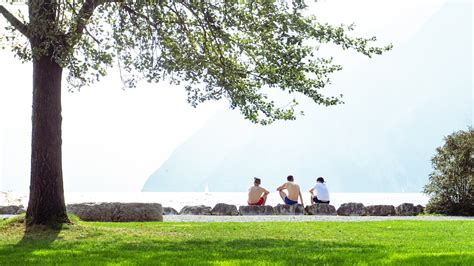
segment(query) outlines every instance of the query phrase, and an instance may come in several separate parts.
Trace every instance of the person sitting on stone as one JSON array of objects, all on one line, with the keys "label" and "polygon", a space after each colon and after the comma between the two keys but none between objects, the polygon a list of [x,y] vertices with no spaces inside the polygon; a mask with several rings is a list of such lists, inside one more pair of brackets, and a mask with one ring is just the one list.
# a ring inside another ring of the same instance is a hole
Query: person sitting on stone
[{"label": "person sitting on stone", "polygon": [[[301,200],[301,204],[304,206],[302,197],[299,185],[295,183],[294,182],[294,178],[291,174],[287,178],[287,182],[277,188],[277,191],[279,191],[280,196],[286,205],[293,205],[298,203],[298,196]],[[285,189],[288,191],[288,195],[282,190],[286,190]]]},{"label": "person sitting on stone", "polygon": [[327,188],[323,177],[318,177],[316,181],[316,185],[311,189],[309,191],[311,195],[311,204],[318,203],[325,203],[329,204],[330,202],[329,193]]},{"label": "person sitting on stone", "polygon": [[254,186],[253,186],[249,188],[248,197],[248,205],[257,205],[261,206],[265,205],[266,200],[269,193],[270,192],[260,186],[261,182],[261,179],[255,177],[254,180]]}]

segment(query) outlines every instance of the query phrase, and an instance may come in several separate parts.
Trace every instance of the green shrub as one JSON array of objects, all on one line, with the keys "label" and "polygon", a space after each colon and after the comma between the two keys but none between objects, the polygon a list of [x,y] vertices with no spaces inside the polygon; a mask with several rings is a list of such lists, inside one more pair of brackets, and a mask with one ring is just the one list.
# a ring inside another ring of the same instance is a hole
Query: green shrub
[{"label": "green shrub", "polygon": [[451,215],[463,215],[474,216],[474,131],[472,127],[466,131],[458,131],[444,138],[446,144],[436,149],[436,154],[432,159],[432,163],[434,170],[430,175],[428,184],[424,187],[424,192],[431,196],[425,211],[432,213],[437,213]]}]

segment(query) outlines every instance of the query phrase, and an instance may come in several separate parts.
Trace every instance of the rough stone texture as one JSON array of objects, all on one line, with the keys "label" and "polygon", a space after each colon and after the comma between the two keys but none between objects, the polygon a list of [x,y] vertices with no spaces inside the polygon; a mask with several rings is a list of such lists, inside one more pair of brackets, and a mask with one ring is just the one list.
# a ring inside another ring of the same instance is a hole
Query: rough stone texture
[{"label": "rough stone texture", "polygon": [[425,209],[421,204],[420,206],[419,204],[415,206],[415,209],[416,215],[421,214],[423,214],[425,210]]},{"label": "rough stone texture", "polygon": [[163,215],[178,215],[178,213],[174,208],[168,207],[163,207]]},{"label": "rough stone texture", "polygon": [[365,206],[361,203],[356,203],[350,202],[352,203],[345,203],[340,206],[337,210],[337,214],[341,216],[365,216],[366,214],[366,210]]},{"label": "rough stone texture", "polygon": [[211,215],[211,207],[202,205],[197,205],[199,206],[184,206],[179,213],[179,214],[184,215]]},{"label": "rough stone texture", "polygon": [[22,207],[22,208],[19,209],[16,213],[17,215],[26,213],[26,209]]},{"label": "rough stone texture", "polygon": [[424,212],[424,207],[420,205],[415,205],[411,203],[404,203],[396,207],[396,215],[401,216],[412,216],[417,215]]},{"label": "rough stone texture", "polygon": [[211,210],[211,214],[214,215],[215,215],[234,216],[239,214],[239,213],[236,206],[223,203],[219,203],[215,205],[215,207]]},{"label": "rough stone texture", "polygon": [[163,221],[163,209],[160,203],[124,203],[112,202],[110,203],[89,203],[71,204],[67,205],[67,211],[78,216],[81,219],[85,221],[123,222],[148,221]]},{"label": "rough stone texture", "polygon": [[239,213],[242,215],[273,215],[275,214],[274,209],[272,206],[267,205],[265,206],[250,205],[248,206],[240,206],[239,209]]},{"label": "rough stone texture", "polygon": [[7,206],[0,206],[0,214],[9,215],[13,215],[23,213],[24,209],[23,205],[11,205]]},{"label": "rough stone texture", "polygon": [[312,215],[337,215],[335,207],[329,204],[323,203],[316,203],[318,204],[308,205],[305,209],[307,214]]},{"label": "rough stone texture", "polygon": [[367,215],[370,216],[393,216],[396,214],[395,209],[395,207],[391,205],[369,205],[371,206],[366,206]]},{"label": "rough stone texture", "polygon": [[275,214],[280,215],[304,215],[304,206],[300,204],[289,205],[283,204],[279,204],[273,209],[275,210]]}]

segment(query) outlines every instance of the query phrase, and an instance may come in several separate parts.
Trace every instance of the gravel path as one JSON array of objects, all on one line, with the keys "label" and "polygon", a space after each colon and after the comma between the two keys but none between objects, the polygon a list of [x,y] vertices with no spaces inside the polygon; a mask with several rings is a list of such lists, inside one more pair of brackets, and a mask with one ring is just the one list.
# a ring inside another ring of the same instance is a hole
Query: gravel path
[{"label": "gravel path", "polygon": [[411,221],[415,220],[426,221],[437,221],[460,220],[467,220],[474,221],[474,217],[443,216],[328,216],[298,215],[285,216],[281,215],[261,216],[220,216],[198,215],[164,215],[164,222],[263,222],[286,221],[296,222],[319,221],[351,222],[383,221],[400,220],[406,220]]}]

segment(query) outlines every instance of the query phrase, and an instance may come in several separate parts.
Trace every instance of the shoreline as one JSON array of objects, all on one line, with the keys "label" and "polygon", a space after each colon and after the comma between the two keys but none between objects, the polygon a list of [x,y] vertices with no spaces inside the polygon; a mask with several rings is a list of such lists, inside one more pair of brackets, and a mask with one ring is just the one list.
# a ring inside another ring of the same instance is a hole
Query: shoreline
[{"label": "shoreline", "polygon": [[[207,193],[203,192],[65,192],[65,196],[66,204],[71,204],[89,202],[123,202],[160,203],[164,207],[171,207],[177,210],[181,209],[185,206],[203,205],[210,206],[214,206],[218,203],[224,203],[238,206],[247,204],[247,192],[211,192]],[[428,197],[421,193],[339,193],[335,192],[330,194],[331,198],[330,204],[338,208],[342,203],[353,202],[359,202],[365,205],[392,205],[396,206],[408,202],[417,205],[425,206],[428,201]],[[28,199],[28,192],[0,192],[0,206],[5,205],[22,205],[27,207]],[[277,192],[271,192],[268,197],[266,204],[274,206],[283,203]],[[311,197],[308,192],[303,192],[303,199],[307,206]]]}]

